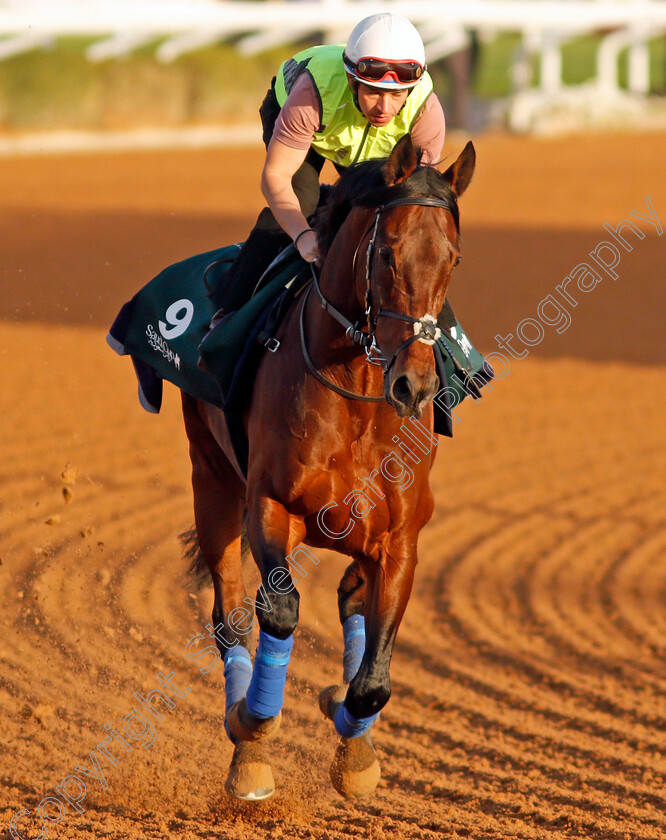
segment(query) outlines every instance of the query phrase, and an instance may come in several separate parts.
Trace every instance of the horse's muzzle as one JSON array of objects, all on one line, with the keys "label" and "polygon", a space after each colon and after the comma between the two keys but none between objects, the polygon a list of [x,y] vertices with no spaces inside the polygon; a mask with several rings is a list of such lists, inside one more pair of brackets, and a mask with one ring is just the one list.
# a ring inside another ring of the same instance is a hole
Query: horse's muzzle
[{"label": "horse's muzzle", "polygon": [[411,417],[420,418],[425,407],[434,397],[439,387],[439,378],[434,374],[429,374],[422,376],[406,373],[392,377],[387,377],[385,384],[385,396],[389,404],[395,408],[399,417]]}]

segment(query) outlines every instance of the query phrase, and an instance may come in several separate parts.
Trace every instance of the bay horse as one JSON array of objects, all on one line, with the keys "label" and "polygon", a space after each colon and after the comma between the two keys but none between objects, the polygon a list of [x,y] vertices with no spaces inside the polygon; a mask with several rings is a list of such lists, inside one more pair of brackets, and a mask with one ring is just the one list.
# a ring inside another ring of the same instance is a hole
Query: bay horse
[{"label": "bay horse", "polygon": [[[343,172],[315,225],[323,261],[320,275],[290,308],[278,332],[279,349],[262,357],[244,421],[250,449],[246,479],[235,459],[222,410],[182,393],[183,414],[190,447],[196,530],[201,562],[209,568],[214,588],[213,631],[225,666],[226,732],[236,746],[225,785],[227,792],[243,800],[270,797],[275,787],[265,742],[280,724],[287,668],[299,613],[299,594],[293,583],[294,551],[301,545],[335,550],[353,558],[338,587],[338,604],[345,642],[343,685],[324,688],[319,699],[322,712],[332,720],[341,739],[331,766],[331,779],[337,791],[347,797],[370,793],[380,778],[369,729],[390,696],[389,664],[397,631],[409,598],[417,559],[417,538],[434,510],[428,475],[435,457],[432,400],[438,388],[432,344],[437,336],[436,316],[443,307],[452,269],[459,261],[459,222],[457,200],[471,181],[476,157],[471,141],[446,172],[421,164],[410,135],[404,136],[386,160],[361,163]],[[242,577],[241,538],[244,520],[248,543],[263,580],[255,600],[248,597]],[[422,429],[420,459],[400,435],[403,426],[414,432],[413,417]],[[256,622],[246,604],[254,605],[260,638],[253,666],[251,656],[251,631]]]}]

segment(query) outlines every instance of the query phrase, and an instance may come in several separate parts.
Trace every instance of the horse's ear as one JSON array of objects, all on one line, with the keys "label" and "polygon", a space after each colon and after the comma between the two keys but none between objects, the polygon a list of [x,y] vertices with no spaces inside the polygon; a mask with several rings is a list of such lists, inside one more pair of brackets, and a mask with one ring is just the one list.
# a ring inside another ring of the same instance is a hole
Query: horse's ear
[{"label": "horse's ear", "polygon": [[472,141],[468,141],[465,147],[455,162],[443,173],[444,177],[449,183],[454,194],[459,197],[465,192],[471,180],[475,168],[476,156],[475,150]]},{"label": "horse's ear", "polygon": [[405,134],[396,144],[387,161],[385,171],[385,181],[388,186],[393,186],[404,181],[412,175],[418,164],[418,160],[417,153],[410,134]]}]

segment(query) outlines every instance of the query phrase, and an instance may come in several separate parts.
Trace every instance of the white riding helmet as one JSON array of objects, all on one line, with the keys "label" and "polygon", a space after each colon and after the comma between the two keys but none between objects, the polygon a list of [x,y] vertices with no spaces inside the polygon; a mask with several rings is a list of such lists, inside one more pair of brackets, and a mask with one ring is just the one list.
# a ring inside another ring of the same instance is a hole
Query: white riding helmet
[{"label": "white riding helmet", "polygon": [[426,69],[425,50],[421,37],[411,22],[405,17],[390,13],[378,13],[365,18],[358,23],[350,34],[343,57],[344,63],[348,73],[356,80],[371,87],[381,89],[409,89],[414,87],[421,79]]}]

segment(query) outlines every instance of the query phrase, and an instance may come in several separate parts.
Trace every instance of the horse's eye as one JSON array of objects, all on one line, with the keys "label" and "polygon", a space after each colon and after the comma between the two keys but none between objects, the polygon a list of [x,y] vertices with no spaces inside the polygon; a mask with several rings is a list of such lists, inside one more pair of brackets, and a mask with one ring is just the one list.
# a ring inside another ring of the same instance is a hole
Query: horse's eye
[{"label": "horse's eye", "polygon": [[461,256],[459,254],[456,259],[453,266],[455,268],[459,264],[461,260]]},{"label": "horse's eye", "polygon": [[392,267],[395,265],[394,257],[392,249],[387,247],[381,247],[378,252],[380,257],[384,263]]}]

